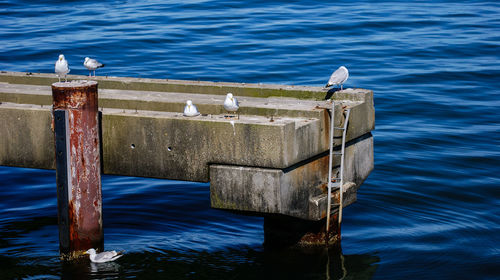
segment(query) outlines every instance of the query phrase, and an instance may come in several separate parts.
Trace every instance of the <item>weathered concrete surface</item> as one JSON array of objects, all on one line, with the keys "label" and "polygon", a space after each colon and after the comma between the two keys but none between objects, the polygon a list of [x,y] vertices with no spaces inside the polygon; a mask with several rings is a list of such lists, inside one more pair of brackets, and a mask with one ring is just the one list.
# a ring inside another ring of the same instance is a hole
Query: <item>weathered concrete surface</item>
[{"label": "weathered concrete surface", "polygon": [[104,109],[103,116],[104,173],[157,177],[195,181],[209,181],[208,167],[210,163],[230,164],[245,166],[259,166],[271,168],[284,168],[318,153],[321,149],[320,124],[318,119],[282,118],[270,122],[268,118],[256,116],[241,116],[239,120],[225,119],[222,115],[187,118],[178,113],[143,111]]},{"label": "weathered concrete surface", "polygon": [[[329,101],[302,100],[281,98],[262,98],[240,97],[241,115],[239,120],[224,120],[222,105],[224,96],[207,94],[184,94],[176,92],[153,92],[100,89],[99,99],[104,115],[103,119],[104,173],[200,181],[208,181],[208,164],[212,163],[273,168],[285,168],[322,153],[328,149],[328,136],[329,116],[325,108],[331,108]],[[372,100],[372,92],[364,90],[353,90],[349,92],[335,92],[340,97],[351,98],[337,105],[336,115],[337,125],[342,125],[341,106],[348,106],[359,111],[362,116],[352,118],[348,129],[347,140],[354,139],[369,132],[374,127]],[[41,86],[0,83],[0,102],[32,103],[42,105],[51,103],[50,86]],[[0,154],[0,164],[44,168],[54,168],[50,158],[43,158],[39,155],[30,159],[19,157],[15,147],[19,148],[20,139],[6,142],[8,153]],[[194,99],[203,115],[195,118],[186,118],[175,112],[181,112],[186,99]],[[14,121],[2,123],[5,131],[11,133],[19,123]],[[46,135],[32,135],[31,139],[47,139],[49,131],[45,130]],[[37,140],[37,146],[29,145],[22,146],[26,151],[32,147],[37,150],[41,144]],[[20,77],[32,81],[33,76]],[[30,116],[19,116],[20,120]],[[49,141],[42,144],[53,145]],[[131,149],[133,143],[137,148]],[[110,108],[121,108],[116,111]],[[368,113],[363,110],[367,106]]]},{"label": "weathered concrete surface", "polygon": [[[274,169],[215,164],[210,166],[210,182],[211,206],[215,208],[264,213],[271,214],[280,214],[310,220],[320,220],[326,217],[327,199],[328,164],[328,153],[309,161],[300,163],[287,169]],[[346,144],[346,149],[343,205],[348,206],[356,201],[356,191],[373,168],[373,138],[370,133],[358,141],[352,141]],[[339,204],[338,188],[333,194],[333,204]],[[335,158],[337,165],[333,173],[338,173],[338,167],[339,159]]]},{"label": "weathered concrete surface", "polygon": [[[193,100],[202,114],[207,115],[221,115],[225,113],[222,104],[225,96],[206,94],[188,94],[176,92],[157,92],[101,89],[100,84],[99,97],[100,108],[114,108],[147,111],[182,112],[187,99]],[[329,115],[325,109],[330,109],[331,105],[329,101],[299,100],[292,98],[262,98],[238,97],[241,106],[239,111],[241,115],[247,115],[264,116],[274,120],[284,117],[312,118],[320,120],[320,132],[323,137],[320,145],[323,151],[328,150],[328,133]],[[347,142],[369,132],[374,129],[374,120],[373,93],[367,90],[359,89],[352,90],[351,89],[333,93],[334,97],[339,99],[336,111],[336,126],[342,122],[341,112],[341,106],[347,106],[351,108],[351,117],[346,137]],[[52,104],[50,86],[40,86],[0,83],[0,102],[9,102],[23,104],[47,105]],[[341,135],[341,131],[337,131],[336,137]]]},{"label": "weathered concrete surface", "polygon": [[36,168],[55,169],[54,153],[54,144],[53,133],[51,129],[51,106],[15,104],[2,103],[0,106],[0,165]]},{"label": "weathered concrete surface", "polygon": [[[251,116],[241,116],[239,120],[229,120],[220,115],[203,116],[192,118],[185,118],[179,113],[108,109],[104,109],[102,123],[103,133],[104,173],[137,176],[143,176],[194,181],[209,181],[208,172],[209,163],[249,166],[258,166],[270,168],[285,168],[322,152],[326,141],[321,134],[321,122],[317,119],[291,118],[276,118],[272,123],[267,117]],[[51,126],[50,107],[43,106],[3,103],[0,107],[0,116],[5,116],[1,121],[0,132],[8,137],[2,137],[0,151],[0,164],[5,165],[41,168],[54,168],[54,158]]]},{"label": "weathered concrete surface", "polygon": [[[326,91],[319,87],[284,85],[254,84],[200,81],[188,81],[182,80],[160,79],[130,78],[116,77],[98,77],[92,77],[92,79],[98,81],[100,88],[127,90],[170,92],[206,94],[224,95],[228,92],[232,92],[236,96],[263,97],[290,97],[302,99],[313,99],[320,100],[325,99]],[[59,80],[55,74],[0,71],[0,82],[15,84],[38,85],[49,85]],[[67,75],[68,80],[84,80],[89,78],[88,76],[76,75]]]},{"label": "weathered concrete surface", "polygon": [[[108,77],[96,77],[99,84],[99,104],[103,113],[102,125],[104,173],[196,181],[211,181],[212,205],[217,208],[280,214],[316,221],[325,216],[328,138],[331,102],[323,100],[330,95],[336,102],[336,126],[341,126],[344,120],[342,108],[351,108],[351,117],[348,126],[345,171],[346,192],[344,196],[345,206],[355,201],[357,190],[373,168],[373,142],[370,131],[374,129],[373,91],[361,89],[350,89],[329,92],[319,87],[225,83]],[[1,72],[0,77],[0,141],[0,165],[46,168],[54,168],[54,157],[50,110],[51,94],[49,85],[58,79],[54,74],[40,74]],[[240,118],[225,119],[222,103],[226,92],[232,92],[240,101]],[[192,118],[182,117],[181,112],[187,99],[192,99],[203,115]],[[340,144],[341,131],[337,131],[335,147]],[[69,76],[69,79],[89,79],[85,76]]]}]

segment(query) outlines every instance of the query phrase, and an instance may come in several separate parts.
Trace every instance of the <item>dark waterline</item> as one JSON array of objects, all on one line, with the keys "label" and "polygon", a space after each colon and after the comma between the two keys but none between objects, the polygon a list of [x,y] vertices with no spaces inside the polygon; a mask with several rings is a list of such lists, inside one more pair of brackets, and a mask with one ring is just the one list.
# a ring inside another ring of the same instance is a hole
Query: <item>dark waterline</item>
[{"label": "dark waterline", "polygon": [[375,148],[375,169],[358,192],[358,202],[344,210],[342,252],[267,251],[263,249],[262,218],[237,215],[210,208],[208,184],[113,176],[103,176],[105,248],[128,251],[118,262],[103,266],[92,266],[88,263],[61,263],[58,258],[55,171],[0,167],[0,269],[3,278],[99,278],[246,279],[269,277],[280,279],[338,279],[346,275],[348,279],[498,279],[500,275],[500,175],[500,95],[498,79],[500,75],[500,4],[493,1],[426,1],[406,2],[334,1],[327,3],[288,1],[228,2],[222,1],[186,1],[182,3],[153,1],[71,1],[60,3],[53,1],[0,1],[0,70],[52,73],[58,54],[64,53],[70,64],[72,74],[89,74],[82,64],[85,56],[95,57],[107,65],[97,75],[323,86],[332,71],[342,64],[350,69],[350,77],[345,86],[374,89],[376,113]]}]

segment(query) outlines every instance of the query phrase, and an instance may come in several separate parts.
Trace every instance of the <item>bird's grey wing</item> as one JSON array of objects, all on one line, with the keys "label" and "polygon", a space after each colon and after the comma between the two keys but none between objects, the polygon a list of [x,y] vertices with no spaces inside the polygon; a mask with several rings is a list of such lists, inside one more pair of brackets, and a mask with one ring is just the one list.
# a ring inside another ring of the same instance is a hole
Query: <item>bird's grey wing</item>
[{"label": "bird's grey wing", "polygon": [[64,60],[63,63],[63,68],[67,70],[68,74],[70,71],[67,60]]},{"label": "bird's grey wing", "polygon": [[336,84],[335,83],[336,75],[336,71],[332,73],[328,81],[327,86],[332,85]]},{"label": "bird's grey wing", "polygon": [[113,261],[123,256],[123,254],[117,254],[117,255],[110,259],[110,261]]},{"label": "bird's grey wing", "polygon": [[96,261],[103,260],[108,260],[112,258],[117,255],[116,251],[112,251],[108,252],[103,252],[96,255],[95,259]]},{"label": "bird's grey wing", "polygon": [[94,59],[93,60],[92,58],[87,61],[87,65],[92,68],[98,68],[103,66],[103,64]]},{"label": "bird's grey wing", "polygon": [[239,103],[237,99],[235,97],[234,99],[234,103],[236,107],[239,107]]},{"label": "bird's grey wing", "polygon": [[331,85],[343,83],[347,78],[348,73],[342,68],[338,68],[334,73],[333,72],[329,80],[328,84],[332,84]]},{"label": "bird's grey wing", "polygon": [[104,66],[105,65],[101,63],[94,59],[92,59],[94,64],[94,67],[99,68]]},{"label": "bird's grey wing", "polygon": [[93,59],[89,59],[88,65],[89,64],[92,68],[96,68],[98,65],[98,64],[97,60]]}]

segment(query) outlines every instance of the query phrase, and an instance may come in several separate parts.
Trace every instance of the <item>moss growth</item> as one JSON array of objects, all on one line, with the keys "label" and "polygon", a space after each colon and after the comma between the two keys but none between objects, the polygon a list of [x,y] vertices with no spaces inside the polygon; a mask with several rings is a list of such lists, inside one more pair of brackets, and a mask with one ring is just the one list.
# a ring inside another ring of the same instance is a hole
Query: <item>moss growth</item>
[{"label": "moss growth", "polygon": [[60,255],[60,260],[65,261],[72,261],[87,258],[88,255],[84,252],[86,251],[80,250],[82,251],[75,251],[68,253],[64,254],[64,253]]},{"label": "moss growth", "polygon": [[[257,85],[253,84],[247,85],[230,83],[180,81],[153,79],[125,78],[116,78],[98,77],[93,80],[98,80],[100,88],[150,91],[171,92],[208,94],[224,95],[229,91],[236,95],[254,97],[290,97],[300,99],[305,99],[324,100],[327,95],[327,92],[318,87],[302,87],[285,86]],[[49,74],[39,74],[12,72],[4,72],[0,74],[0,82],[5,82],[15,84],[42,85],[50,85],[58,80],[55,75]],[[68,75],[68,78],[73,80],[78,79],[89,79],[85,76]]]},{"label": "moss growth", "polygon": [[229,202],[228,200],[224,200],[221,198],[219,196],[216,192],[211,191],[210,194],[211,207],[213,208],[224,209],[241,210],[243,209],[239,209],[235,202]]}]

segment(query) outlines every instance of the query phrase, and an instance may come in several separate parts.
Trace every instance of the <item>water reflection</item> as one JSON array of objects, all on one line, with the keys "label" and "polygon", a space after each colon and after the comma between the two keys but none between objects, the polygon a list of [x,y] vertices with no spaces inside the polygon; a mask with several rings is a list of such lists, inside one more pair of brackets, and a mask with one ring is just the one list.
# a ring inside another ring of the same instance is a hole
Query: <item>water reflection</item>
[{"label": "water reflection", "polygon": [[93,273],[97,273],[102,272],[100,273],[107,272],[105,273],[115,272],[119,272],[121,266],[118,264],[114,262],[106,263],[92,263],[91,261],[90,266],[90,272]]},{"label": "water reflection", "polygon": [[90,262],[87,258],[83,258],[69,262],[61,262],[61,279],[113,279],[120,278],[120,273],[122,269],[121,265],[117,262],[103,263],[94,263]]},{"label": "water reflection", "polygon": [[[357,255],[343,255],[341,248],[311,248],[309,249],[300,249],[273,251],[266,251],[264,254],[264,264],[268,267],[263,271],[265,275],[269,275],[274,277],[292,279],[371,279],[378,266],[379,257],[367,254]],[[255,274],[256,277],[260,274]]]},{"label": "water reflection", "polygon": [[207,279],[256,279],[260,278],[293,279],[371,279],[378,267],[379,257],[367,254],[357,255],[343,255],[340,249],[329,249],[321,248],[302,250],[295,249],[287,250],[256,250],[249,248],[242,248],[211,252],[192,252],[180,253],[175,251],[159,250],[152,252],[139,252],[129,253],[116,262],[100,264],[91,263],[87,259],[70,262],[62,262],[62,279],[109,279],[130,277],[149,278],[182,279],[186,278]]}]

